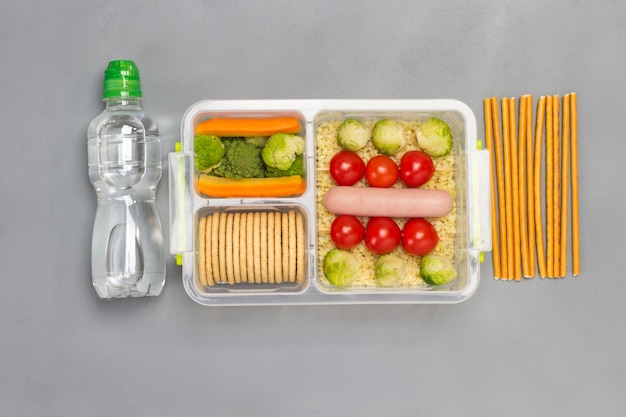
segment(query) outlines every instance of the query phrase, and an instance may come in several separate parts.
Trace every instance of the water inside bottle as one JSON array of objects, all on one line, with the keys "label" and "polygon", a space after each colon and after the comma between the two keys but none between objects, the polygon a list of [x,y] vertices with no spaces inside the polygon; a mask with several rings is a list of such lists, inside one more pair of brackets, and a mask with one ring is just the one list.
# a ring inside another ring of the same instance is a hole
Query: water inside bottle
[{"label": "water inside bottle", "polygon": [[108,119],[102,123],[97,132],[98,161],[99,173],[103,180],[113,187],[125,189],[132,187],[140,180],[145,170],[145,134],[143,125],[137,118],[127,115],[121,115]]},{"label": "water inside bottle", "polygon": [[92,240],[92,278],[94,286],[100,297],[105,298],[135,297],[160,294],[165,280],[165,265],[161,224],[155,205],[156,186],[161,176],[160,144],[157,131],[151,130],[153,122],[130,115],[118,114],[105,117],[95,123],[88,140],[89,174],[98,196],[98,202]]}]

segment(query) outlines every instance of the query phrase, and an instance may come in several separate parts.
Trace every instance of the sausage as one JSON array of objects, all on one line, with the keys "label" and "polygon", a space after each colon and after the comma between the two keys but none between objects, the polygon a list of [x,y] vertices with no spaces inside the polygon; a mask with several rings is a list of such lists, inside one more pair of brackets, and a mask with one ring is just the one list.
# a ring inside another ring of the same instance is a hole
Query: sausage
[{"label": "sausage", "polygon": [[330,212],[336,215],[348,214],[356,216],[377,217],[441,217],[446,215],[452,210],[453,204],[452,196],[448,191],[431,189],[394,188],[358,187],[352,186],[333,186],[326,193],[323,200],[324,207]]}]

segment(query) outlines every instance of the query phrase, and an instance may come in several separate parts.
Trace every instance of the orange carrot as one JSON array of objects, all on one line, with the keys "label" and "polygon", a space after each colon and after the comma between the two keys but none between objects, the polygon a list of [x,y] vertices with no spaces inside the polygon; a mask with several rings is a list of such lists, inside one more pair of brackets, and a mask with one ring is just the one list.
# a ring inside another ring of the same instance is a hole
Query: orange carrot
[{"label": "orange carrot", "polygon": [[297,175],[282,177],[254,178],[232,179],[200,174],[197,179],[196,184],[196,189],[201,194],[208,197],[281,197],[292,196],[301,194],[305,191],[306,185],[302,177]]},{"label": "orange carrot", "polygon": [[269,136],[278,133],[298,134],[301,130],[300,123],[296,117],[276,117],[274,118],[213,118],[203,121],[196,125],[195,134],[213,134],[219,136],[233,137],[246,136]]}]

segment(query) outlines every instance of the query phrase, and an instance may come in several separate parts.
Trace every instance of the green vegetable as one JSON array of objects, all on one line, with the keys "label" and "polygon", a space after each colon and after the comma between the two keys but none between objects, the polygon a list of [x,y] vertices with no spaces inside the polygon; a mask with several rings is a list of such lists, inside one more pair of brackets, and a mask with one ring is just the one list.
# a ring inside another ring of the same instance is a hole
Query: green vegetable
[{"label": "green vegetable", "polygon": [[212,174],[216,176],[231,178],[263,178],[265,175],[265,167],[261,155],[261,149],[254,145],[240,138],[225,139],[222,140],[225,148],[225,153],[220,165],[213,169]]},{"label": "green vegetable", "polygon": [[350,286],[354,281],[358,273],[358,262],[354,254],[348,251],[337,249],[333,249],[326,254],[323,263],[323,271],[326,277],[331,284],[339,287]]},{"label": "green vegetable", "polygon": [[360,121],[353,119],[345,119],[340,126],[338,130],[337,137],[338,144],[345,150],[354,151],[361,149],[367,144],[370,134],[368,130]]},{"label": "green vegetable", "polygon": [[212,135],[199,135],[194,138],[195,163],[197,171],[208,172],[220,163],[225,153],[224,146],[219,137]]},{"label": "green vegetable", "polygon": [[264,147],[268,139],[268,137],[264,136],[255,136],[253,137],[246,137],[245,140],[248,143],[254,144],[256,146],[260,148]]},{"label": "green vegetable", "polygon": [[376,280],[378,281],[379,285],[386,287],[396,285],[404,273],[405,269],[405,263],[398,255],[391,253],[380,256],[376,259],[374,272]]},{"label": "green vegetable", "polygon": [[443,285],[448,284],[454,281],[457,275],[456,270],[451,262],[447,259],[443,257],[429,254],[423,257],[421,261],[420,275],[425,282],[430,285]]},{"label": "green vegetable", "polygon": [[263,160],[267,166],[281,170],[287,170],[294,162],[297,155],[303,154],[304,150],[304,140],[299,136],[282,133],[271,135],[261,153]]},{"label": "green vegetable", "polygon": [[285,170],[280,170],[276,168],[270,167],[266,167],[266,177],[283,177],[295,175],[304,176],[304,160],[303,155],[297,155],[295,160],[289,168]]},{"label": "green vegetable", "polygon": [[452,143],[453,139],[450,127],[443,121],[437,118],[430,118],[429,120],[421,124],[416,132],[417,136],[418,146],[427,154],[434,157],[440,157],[449,154],[452,148]]},{"label": "green vegetable", "polygon": [[393,120],[388,119],[384,119],[377,122],[373,128],[372,137],[372,142],[379,152],[385,155],[392,155],[405,146],[406,140],[403,133],[403,129],[401,125]]}]

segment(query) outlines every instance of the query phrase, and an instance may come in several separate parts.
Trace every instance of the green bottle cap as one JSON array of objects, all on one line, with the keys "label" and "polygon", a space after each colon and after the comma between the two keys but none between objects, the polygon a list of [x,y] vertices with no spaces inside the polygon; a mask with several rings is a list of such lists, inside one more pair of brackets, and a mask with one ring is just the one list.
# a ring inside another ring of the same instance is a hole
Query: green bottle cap
[{"label": "green bottle cap", "polygon": [[115,60],[109,62],[108,66],[105,72],[103,98],[118,97],[132,97],[141,98],[142,94],[140,82],[139,71],[135,63],[131,60]]}]

